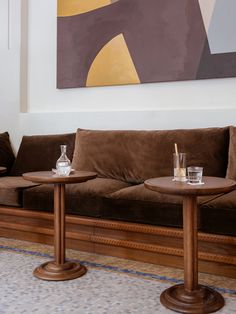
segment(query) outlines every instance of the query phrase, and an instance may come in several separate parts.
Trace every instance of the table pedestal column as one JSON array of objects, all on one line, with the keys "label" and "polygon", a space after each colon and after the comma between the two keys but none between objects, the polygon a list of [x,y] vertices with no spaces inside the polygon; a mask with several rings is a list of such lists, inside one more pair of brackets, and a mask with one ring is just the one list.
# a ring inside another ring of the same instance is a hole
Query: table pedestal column
[{"label": "table pedestal column", "polygon": [[55,260],[47,262],[36,268],[33,273],[36,277],[44,280],[57,281],[73,279],[77,278],[85,274],[87,270],[84,266],[78,263],[74,262],[70,262],[65,260],[65,184],[55,184],[54,187],[54,252]]},{"label": "table pedestal column", "polygon": [[175,285],[165,290],[161,295],[160,300],[163,305],[168,308],[181,313],[193,313],[197,314],[202,313],[211,313],[218,310],[224,306],[224,299],[220,294],[212,289],[202,285],[198,285],[198,262],[197,231],[197,198],[194,196],[184,196],[183,203],[183,211],[184,253],[184,284]]}]

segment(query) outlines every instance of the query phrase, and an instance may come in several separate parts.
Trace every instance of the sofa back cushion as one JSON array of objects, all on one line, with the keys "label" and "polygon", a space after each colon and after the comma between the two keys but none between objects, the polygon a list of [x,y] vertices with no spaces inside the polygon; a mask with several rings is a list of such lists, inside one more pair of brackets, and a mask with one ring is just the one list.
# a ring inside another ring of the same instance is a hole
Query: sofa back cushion
[{"label": "sofa back cushion", "polygon": [[74,148],[75,138],[75,133],[68,134],[48,135],[43,135],[23,136],[17,156],[11,172],[11,176],[16,176],[21,175],[26,172],[35,171],[43,171],[50,170],[55,167],[57,159],[60,157],[60,145],[67,145],[67,155],[70,160],[72,160]]},{"label": "sofa back cushion", "polygon": [[227,170],[226,177],[230,179],[236,180],[236,127],[234,126],[230,126],[230,132],[229,149],[228,162],[228,166]]},{"label": "sofa back cushion", "polygon": [[7,169],[7,173],[9,172],[12,166],[15,159],[15,156],[12,149],[10,141],[8,132],[5,132],[0,134],[0,166],[2,167],[6,167]]},{"label": "sofa back cushion", "polygon": [[173,161],[174,143],[178,143],[179,151],[187,153],[187,165],[204,166],[204,175],[225,177],[226,172],[228,155],[229,135],[228,128],[207,128],[203,129],[176,130],[140,131],[109,131],[77,130],[75,148],[72,165],[74,169],[94,171],[100,176],[122,180],[132,183],[140,183],[147,179],[152,177],[169,176],[173,176]]}]

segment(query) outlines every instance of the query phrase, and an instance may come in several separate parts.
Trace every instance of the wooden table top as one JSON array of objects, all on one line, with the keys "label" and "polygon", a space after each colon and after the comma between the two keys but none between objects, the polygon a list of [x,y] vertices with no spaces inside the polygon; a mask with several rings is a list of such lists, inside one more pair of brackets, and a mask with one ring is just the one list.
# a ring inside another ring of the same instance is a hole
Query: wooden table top
[{"label": "wooden table top", "polygon": [[94,172],[82,171],[74,171],[68,176],[60,176],[56,175],[53,171],[40,171],[38,172],[31,172],[25,173],[23,174],[23,178],[29,181],[31,181],[35,183],[50,183],[54,184],[58,183],[61,184],[78,183],[86,181],[94,178],[98,175]]},{"label": "wooden table top", "polygon": [[218,177],[210,177],[204,176],[203,179],[204,184],[198,185],[191,185],[186,182],[181,182],[173,181],[173,177],[165,177],[155,178],[149,179],[144,182],[145,187],[151,190],[159,192],[166,194],[179,195],[197,195],[195,196],[207,195],[225,193],[232,191],[236,186],[236,182],[232,180]]},{"label": "wooden table top", "polygon": [[0,167],[0,173],[4,173],[8,170],[7,169],[6,167]]}]

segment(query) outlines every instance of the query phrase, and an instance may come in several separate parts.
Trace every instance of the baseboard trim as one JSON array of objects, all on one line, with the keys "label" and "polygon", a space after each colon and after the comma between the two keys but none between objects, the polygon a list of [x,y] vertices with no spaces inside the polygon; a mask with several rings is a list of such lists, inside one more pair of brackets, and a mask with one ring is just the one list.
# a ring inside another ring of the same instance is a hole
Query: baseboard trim
[{"label": "baseboard trim", "polygon": [[[169,266],[179,267],[183,268],[183,233],[181,229],[177,228],[160,227],[141,224],[84,217],[70,215],[66,215],[66,239],[67,247],[80,250],[143,261]],[[53,213],[7,207],[0,207],[0,236],[19,239],[48,244],[53,244]],[[199,232],[198,236],[199,244],[199,270],[204,272],[236,278],[236,237],[211,234]]]}]

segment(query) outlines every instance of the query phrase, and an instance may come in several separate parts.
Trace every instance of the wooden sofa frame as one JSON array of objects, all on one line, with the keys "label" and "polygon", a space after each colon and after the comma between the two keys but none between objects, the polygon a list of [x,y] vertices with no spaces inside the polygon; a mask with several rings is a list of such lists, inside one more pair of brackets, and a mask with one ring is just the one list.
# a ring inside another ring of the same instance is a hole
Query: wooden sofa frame
[{"label": "wooden sofa frame", "polygon": [[[153,226],[149,225],[101,219],[70,215],[66,215],[66,247],[84,251],[147,262],[156,264],[183,268],[183,231],[179,228],[173,228]],[[0,236],[48,244],[53,244],[53,213],[9,207],[0,207]],[[198,236],[199,242],[199,271],[209,273],[236,278],[236,237],[230,236],[218,235],[199,232]]]}]

